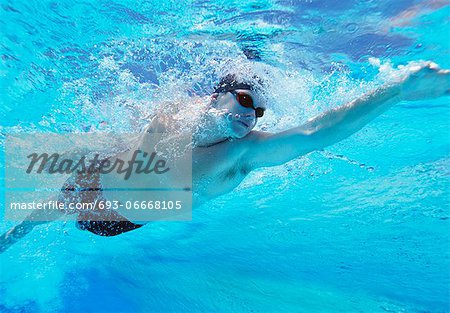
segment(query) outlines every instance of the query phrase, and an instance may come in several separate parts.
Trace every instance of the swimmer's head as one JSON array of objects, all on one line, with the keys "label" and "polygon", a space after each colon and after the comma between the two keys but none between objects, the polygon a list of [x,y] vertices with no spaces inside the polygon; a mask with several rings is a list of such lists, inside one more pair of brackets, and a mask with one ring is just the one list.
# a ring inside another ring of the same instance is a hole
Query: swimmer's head
[{"label": "swimmer's head", "polygon": [[231,74],[225,76],[216,87],[212,96],[212,100],[211,104],[214,108],[225,112],[229,134],[232,138],[241,138],[245,136],[255,127],[257,119],[263,117],[265,108],[263,99],[260,93],[254,86],[248,83],[238,81],[235,75]]}]

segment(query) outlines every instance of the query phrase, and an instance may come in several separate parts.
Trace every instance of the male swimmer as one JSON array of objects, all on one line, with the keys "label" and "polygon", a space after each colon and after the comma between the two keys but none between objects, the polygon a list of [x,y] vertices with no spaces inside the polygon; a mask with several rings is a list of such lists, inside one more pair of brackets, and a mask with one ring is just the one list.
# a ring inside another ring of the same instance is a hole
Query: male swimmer
[{"label": "male swimmer", "polygon": [[[219,122],[206,113],[203,123],[202,136],[195,136],[195,145],[192,151],[192,159],[193,207],[231,191],[253,170],[263,167],[277,166],[316,150],[322,149],[348,137],[359,130],[376,117],[398,102],[405,101],[425,100],[440,97],[450,92],[450,71],[440,69],[433,62],[425,62],[411,70],[401,81],[383,86],[338,108],[326,112],[310,120],[303,125],[278,133],[271,133],[253,130],[258,119],[264,116],[264,100],[257,88],[250,84],[237,81],[233,75],[226,76],[219,84],[212,95],[209,108],[227,112],[226,127],[223,127],[223,120]],[[78,227],[103,236],[114,236],[143,226],[117,213],[113,221],[91,221],[85,217],[78,222]],[[96,194],[89,193],[83,201],[89,202],[96,198],[104,198],[102,187],[108,188],[108,181],[100,181],[99,173],[90,175],[80,175],[67,182],[60,196],[64,202],[73,197],[74,186],[85,186],[98,189]],[[46,220],[56,220],[61,212],[52,209],[52,212],[34,212],[25,220],[0,237],[0,251],[4,251],[15,242],[32,230],[34,226],[42,223],[33,218],[32,214],[48,214]],[[155,118],[147,128],[149,132],[164,130],[167,126],[163,119]],[[145,139],[139,143],[140,147],[145,146]]]}]

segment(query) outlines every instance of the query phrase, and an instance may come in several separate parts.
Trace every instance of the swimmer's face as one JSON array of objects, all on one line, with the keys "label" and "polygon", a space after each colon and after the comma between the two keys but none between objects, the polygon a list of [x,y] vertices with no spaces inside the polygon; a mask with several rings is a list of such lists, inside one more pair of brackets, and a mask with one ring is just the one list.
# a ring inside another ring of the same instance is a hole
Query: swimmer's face
[{"label": "swimmer's face", "polygon": [[256,108],[259,108],[258,112],[262,109],[264,109],[261,99],[252,91],[244,89],[236,89],[231,92],[217,93],[212,95],[213,100],[212,105],[217,109],[225,112],[229,134],[232,138],[240,138],[244,137],[255,127],[257,120]]}]

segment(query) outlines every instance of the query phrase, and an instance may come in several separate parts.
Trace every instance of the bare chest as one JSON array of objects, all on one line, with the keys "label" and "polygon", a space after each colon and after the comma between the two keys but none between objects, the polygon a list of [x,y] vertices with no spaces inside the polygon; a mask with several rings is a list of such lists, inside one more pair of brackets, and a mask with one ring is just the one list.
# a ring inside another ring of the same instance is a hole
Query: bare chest
[{"label": "bare chest", "polygon": [[193,183],[194,201],[203,202],[219,196],[229,192],[238,186],[250,171],[248,166],[240,153],[234,149],[228,149],[224,146],[208,150],[194,149],[192,159],[193,163],[192,172]]}]

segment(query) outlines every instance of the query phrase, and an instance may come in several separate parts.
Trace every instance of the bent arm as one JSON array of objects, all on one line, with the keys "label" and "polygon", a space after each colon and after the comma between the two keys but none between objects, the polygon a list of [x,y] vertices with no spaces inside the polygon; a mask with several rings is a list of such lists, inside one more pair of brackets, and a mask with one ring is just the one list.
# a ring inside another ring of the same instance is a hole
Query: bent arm
[{"label": "bent arm", "polygon": [[421,100],[443,96],[450,89],[450,73],[446,70],[439,70],[435,64],[428,62],[424,66],[412,73],[405,79],[397,83],[383,86],[369,93],[338,108],[330,110],[310,120],[303,125],[277,134],[273,134],[261,132],[254,132],[251,136],[249,154],[246,159],[251,161],[253,168],[279,165],[306,154],[315,150],[319,150],[342,140],[361,129],[367,124],[395,104],[403,100]]}]

